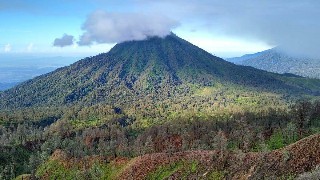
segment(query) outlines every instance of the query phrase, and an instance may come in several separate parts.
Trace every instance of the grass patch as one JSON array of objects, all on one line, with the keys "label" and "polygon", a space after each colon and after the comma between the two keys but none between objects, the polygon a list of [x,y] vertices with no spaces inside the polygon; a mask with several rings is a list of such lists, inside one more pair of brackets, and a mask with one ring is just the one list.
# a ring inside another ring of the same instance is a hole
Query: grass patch
[{"label": "grass patch", "polygon": [[188,176],[192,174],[194,174],[198,172],[199,164],[197,161],[179,161],[170,164],[161,166],[153,172],[152,172],[148,174],[146,179],[151,180],[161,180],[169,178],[170,176],[179,171],[181,179],[188,179]]},{"label": "grass patch", "polygon": [[31,179],[31,175],[29,174],[23,174],[18,176],[13,180],[22,180]]},{"label": "grass patch", "polygon": [[216,90],[216,88],[214,87],[206,87],[196,90],[196,92],[194,94],[198,96],[209,96],[213,94]]},{"label": "grass patch", "polygon": [[208,174],[207,178],[208,176],[208,179],[213,180],[224,180],[225,178],[225,174],[227,174],[223,171],[219,171],[215,170],[213,171],[212,171]]},{"label": "grass patch", "polygon": [[96,127],[104,123],[103,122],[103,121],[99,119],[92,119],[88,120],[73,120],[71,121],[71,125],[76,129],[81,129],[89,127]]},{"label": "grass patch", "polygon": [[66,170],[62,164],[62,163],[59,162],[55,160],[49,160],[49,161],[41,165],[38,169],[36,173],[36,176],[39,177],[44,177],[47,175],[49,175],[48,179],[67,179],[67,177],[72,177],[72,174]]},{"label": "grass patch", "polygon": [[183,163],[181,162],[175,162],[177,163],[168,164],[170,165],[161,166],[154,172],[148,175],[147,178],[149,180],[161,180],[165,179],[169,177],[183,167]]},{"label": "grass patch", "polygon": [[89,168],[85,169],[76,164],[72,165],[72,166],[67,168],[60,162],[56,160],[50,160],[43,164],[37,169],[36,176],[37,177],[41,179],[42,178],[53,180],[58,179],[64,179],[68,180],[77,179],[79,180],[96,179],[98,180],[103,179],[107,180],[112,179],[116,179],[116,178],[120,173],[124,165],[115,165],[111,163],[107,164],[105,164],[97,162],[93,163]]}]

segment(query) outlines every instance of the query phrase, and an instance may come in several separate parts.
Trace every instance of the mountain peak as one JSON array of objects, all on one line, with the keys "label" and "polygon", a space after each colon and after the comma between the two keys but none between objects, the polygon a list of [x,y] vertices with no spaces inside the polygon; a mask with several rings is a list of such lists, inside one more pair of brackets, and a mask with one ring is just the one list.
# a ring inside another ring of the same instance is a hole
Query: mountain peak
[{"label": "mountain peak", "polygon": [[[154,36],[148,37],[147,39],[143,40],[135,40],[127,41],[120,43],[116,44],[110,51],[112,54],[114,51],[118,52],[117,49],[119,49],[119,46],[121,47],[120,49],[125,48],[129,48],[127,47],[132,46],[141,45],[139,46],[146,45],[153,45],[158,46],[165,43],[189,43],[171,32],[170,34],[164,37]],[[191,45],[190,42],[189,44]]]},{"label": "mountain peak", "polygon": [[[203,89],[206,95],[219,91],[225,92],[220,87],[238,87],[247,88],[251,90],[272,92],[277,91],[289,91],[293,93],[305,91],[307,87],[301,87],[292,83],[287,83],[285,77],[248,67],[239,66],[235,65],[215,56],[184,40],[172,33],[164,38],[156,37],[151,37],[145,40],[139,41],[130,41],[117,44],[107,53],[102,54],[81,60],[69,66],[57,70],[51,73],[35,78],[1,94],[0,108],[16,108],[34,106],[53,106],[59,104],[69,105],[80,104],[85,104],[90,105],[99,103],[116,104],[123,106],[129,103],[133,104],[142,103],[141,99],[152,104],[157,102],[168,101],[174,97],[176,99],[184,99],[199,93],[195,89]],[[308,94],[314,91],[308,89]]]}]

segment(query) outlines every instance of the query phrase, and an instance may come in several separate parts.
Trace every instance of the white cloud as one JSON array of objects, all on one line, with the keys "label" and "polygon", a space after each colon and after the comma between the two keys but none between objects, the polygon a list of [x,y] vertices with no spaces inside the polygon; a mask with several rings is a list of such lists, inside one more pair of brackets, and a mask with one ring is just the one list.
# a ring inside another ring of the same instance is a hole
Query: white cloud
[{"label": "white cloud", "polygon": [[4,47],[4,52],[10,52],[12,49],[11,44],[6,44]]},{"label": "white cloud", "polygon": [[175,31],[179,36],[188,41],[209,52],[217,56],[224,58],[228,58],[233,57],[240,56],[244,54],[249,54],[259,52],[268,49],[272,48],[274,46],[269,46],[268,44],[254,40],[251,41],[247,39],[243,39],[234,37],[220,36],[215,36],[210,34],[210,32],[200,32],[202,33],[197,32]]},{"label": "white cloud", "polygon": [[82,28],[85,32],[82,34],[78,43],[80,45],[90,45],[94,43],[115,43],[132,40],[142,40],[150,36],[158,36],[163,37],[169,34],[172,29],[179,25],[176,20],[160,15],[151,14],[147,15],[138,13],[110,13],[103,11],[96,11],[89,15]]},{"label": "white cloud", "polygon": [[151,11],[155,13],[165,13],[171,17],[177,17],[182,25],[196,23],[195,27],[199,32],[206,31],[211,31],[212,34],[221,35],[251,40],[253,39],[267,43],[270,45],[278,45],[290,53],[304,54],[306,55],[320,57],[320,52],[318,47],[320,47],[320,23],[319,19],[320,15],[320,0],[261,0],[257,1],[251,0],[227,0],[223,1],[219,0],[163,0],[159,1],[151,0],[136,0],[147,11]]},{"label": "white cloud", "polygon": [[32,52],[34,47],[34,45],[35,44],[31,43],[27,46],[27,52]]}]

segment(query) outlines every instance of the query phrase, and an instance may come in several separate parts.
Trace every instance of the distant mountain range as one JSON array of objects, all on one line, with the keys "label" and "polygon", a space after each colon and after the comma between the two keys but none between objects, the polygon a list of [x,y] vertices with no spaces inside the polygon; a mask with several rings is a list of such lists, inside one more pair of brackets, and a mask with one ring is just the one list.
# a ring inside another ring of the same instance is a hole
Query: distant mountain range
[{"label": "distant mountain range", "polygon": [[227,60],[236,64],[253,67],[259,69],[282,74],[288,73],[306,77],[315,78],[320,79],[320,58],[318,59],[305,58],[301,57],[292,56],[278,50],[278,48],[268,50],[253,54],[245,55],[241,57],[231,58],[227,59]]}]

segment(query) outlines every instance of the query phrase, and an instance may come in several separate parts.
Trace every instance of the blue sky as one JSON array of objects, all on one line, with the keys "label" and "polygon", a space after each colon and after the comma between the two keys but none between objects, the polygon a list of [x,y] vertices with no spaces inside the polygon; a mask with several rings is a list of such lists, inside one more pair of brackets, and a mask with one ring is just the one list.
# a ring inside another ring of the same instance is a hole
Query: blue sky
[{"label": "blue sky", "polygon": [[[160,36],[172,31],[181,37],[216,55],[224,57],[238,56],[243,54],[261,51],[280,44],[289,51],[296,51],[296,49],[310,50],[309,54],[316,55],[318,44],[314,39],[318,38],[320,29],[319,20],[319,3],[314,0],[307,0],[302,2],[297,0],[262,0],[258,2],[251,0],[204,0],[200,1],[192,0],[177,0],[173,1],[165,0],[124,0],[120,2],[116,0],[55,0],[51,1],[35,0],[13,0],[0,2],[0,50],[0,54],[21,53],[65,55],[92,55],[109,50],[115,43],[127,40],[144,38],[145,32]],[[72,45],[53,46],[55,40],[60,38],[62,43],[64,34],[74,38]]]}]

